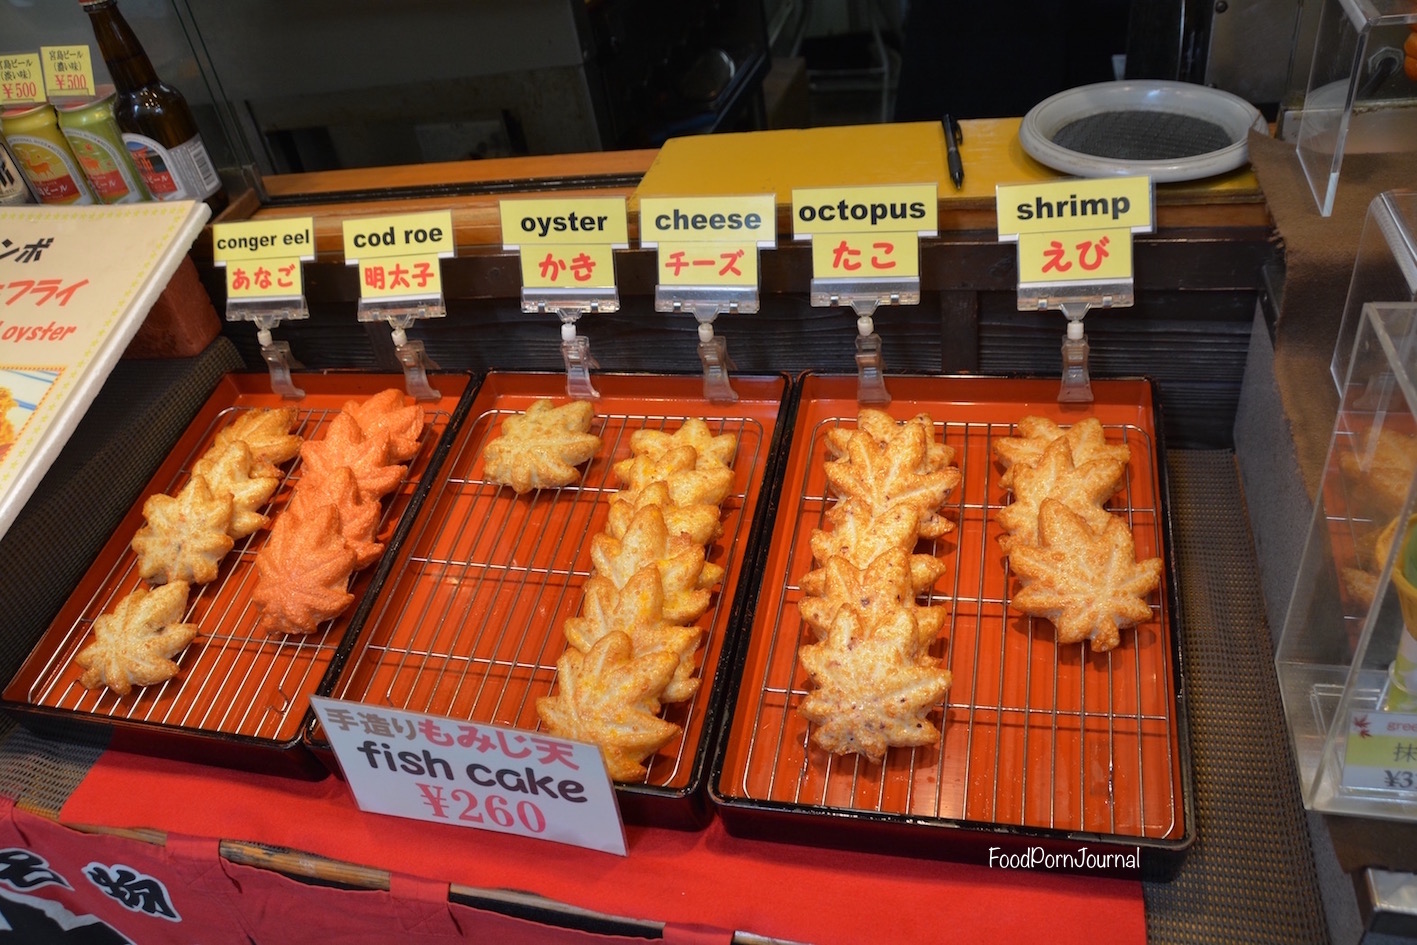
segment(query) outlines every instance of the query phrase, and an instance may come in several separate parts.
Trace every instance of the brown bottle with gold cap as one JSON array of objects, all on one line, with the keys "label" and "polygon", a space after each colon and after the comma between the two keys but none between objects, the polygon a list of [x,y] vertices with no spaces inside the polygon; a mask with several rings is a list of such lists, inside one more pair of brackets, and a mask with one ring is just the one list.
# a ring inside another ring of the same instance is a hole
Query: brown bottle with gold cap
[{"label": "brown bottle with gold cap", "polygon": [[215,214],[226,206],[227,196],[199,134],[192,112],[183,95],[158,77],[144,49],[117,7],[117,0],[79,0],[89,17],[98,45],[117,91],[113,112],[132,159],[153,198],[161,201],[187,199],[206,201]]}]

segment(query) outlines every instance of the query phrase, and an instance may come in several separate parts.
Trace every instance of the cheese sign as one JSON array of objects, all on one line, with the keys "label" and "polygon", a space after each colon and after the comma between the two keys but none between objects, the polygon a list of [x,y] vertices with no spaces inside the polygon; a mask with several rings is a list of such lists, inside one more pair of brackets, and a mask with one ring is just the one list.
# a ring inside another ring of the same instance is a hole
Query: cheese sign
[{"label": "cheese sign", "polygon": [[819,279],[915,279],[919,277],[919,237],[914,232],[848,232],[840,234],[820,234],[812,240],[813,277]]},{"label": "cheese sign", "polygon": [[822,235],[907,232],[922,236],[935,236],[938,230],[937,185],[931,184],[895,185],[849,188],[805,188],[792,190],[793,235],[795,239],[815,238]]},{"label": "cheese sign", "polygon": [[515,200],[500,201],[499,208],[503,243],[506,250],[526,249],[547,244],[561,245],[572,244],[583,247],[599,245],[615,248],[629,248],[626,203],[624,197],[583,197],[578,198]]},{"label": "cheese sign", "polygon": [[614,792],[598,748],[540,733],[313,696],[310,700],[361,810],[370,812],[558,842],[625,856],[626,842]]},{"label": "cheese sign", "polygon": [[658,265],[657,281],[660,286],[677,287],[691,286],[695,287],[724,286],[757,288],[759,276],[757,244],[752,242],[691,242],[665,241],[659,243],[657,251]]},{"label": "cheese sign", "polygon": [[0,106],[38,103],[46,100],[46,94],[40,56],[36,53],[0,54]]},{"label": "cheese sign", "polygon": [[376,217],[347,219],[343,221],[344,256],[347,264],[353,264],[362,260],[406,256],[432,256],[436,258],[452,257],[456,253],[451,211],[432,211],[432,212]]},{"label": "cheese sign", "polygon": [[705,242],[735,244],[750,242],[761,248],[776,247],[776,214],[773,194],[751,196],[727,197],[646,197],[641,200],[639,214],[639,234],[641,247],[653,248],[665,241],[681,243],[700,243]]},{"label": "cheese sign", "polygon": [[1375,711],[1360,711],[1351,712],[1345,746],[1342,784],[1348,788],[1417,793],[1417,715]]},{"label": "cheese sign", "polygon": [[95,93],[95,86],[90,49],[87,45],[41,46],[40,51],[45,88],[51,97],[92,97]]},{"label": "cheese sign", "polygon": [[228,297],[233,299],[294,298],[303,296],[303,275],[301,262],[315,259],[313,244],[313,217],[304,217],[217,224],[212,226],[213,260],[216,265],[225,267]]},{"label": "cheese sign", "polygon": [[1081,230],[1124,230],[1132,233],[1149,232],[1153,229],[1152,181],[1148,176],[1082,179],[1014,185],[999,185],[996,189],[997,224],[999,241],[1015,241],[1021,234],[1060,233]]}]

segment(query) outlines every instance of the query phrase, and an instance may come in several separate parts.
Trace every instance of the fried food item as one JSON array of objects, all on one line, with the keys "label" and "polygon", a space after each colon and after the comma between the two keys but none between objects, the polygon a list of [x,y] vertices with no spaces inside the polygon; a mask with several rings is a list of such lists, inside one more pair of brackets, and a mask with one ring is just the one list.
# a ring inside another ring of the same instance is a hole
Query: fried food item
[{"label": "fried food item", "polygon": [[554,407],[547,398],[532,403],[524,413],[507,417],[503,422],[498,436],[488,443],[483,452],[484,475],[490,481],[511,486],[518,495],[537,489],[565,487],[579,481],[580,473],[577,467],[591,459],[601,448],[601,438],[588,432],[593,419],[593,405],[581,399]]},{"label": "fried food item", "polygon": [[1406,435],[1388,426],[1382,428],[1374,438],[1371,429],[1353,440],[1354,449],[1344,451],[1338,458],[1340,469],[1348,479],[1355,494],[1365,500],[1379,519],[1395,516],[1401,509],[1417,475],[1417,436]]},{"label": "fried food item", "polygon": [[606,578],[593,575],[586,583],[581,615],[567,620],[562,628],[569,644],[587,654],[601,638],[612,632],[624,633],[630,638],[635,656],[651,652],[669,652],[675,655],[677,664],[671,679],[656,697],[662,702],[682,702],[692,697],[699,687],[694,657],[704,635],[698,627],[673,624],[665,619],[663,608],[664,600],[657,575],[651,566],[632,577],[622,589]]},{"label": "fried food item", "polygon": [[1010,564],[1025,586],[1011,598],[1010,608],[1017,612],[1047,618],[1055,624],[1061,644],[1090,640],[1092,651],[1105,652],[1120,643],[1120,628],[1134,626],[1152,616],[1146,597],[1159,586],[1162,569],[1160,557],[1137,561],[1131,531],[1120,517],[1110,515],[1104,528],[1098,532],[1086,520],[1058,499],[1044,499],[1040,509],[1038,546],[1017,545],[1010,551]]},{"label": "fried food item", "polygon": [[1022,436],[998,438],[993,444],[994,456],[1006,468],[999,482],[1005,489],[1012,489],[1015,466],[1037,466],[1047,447],[1059,438],[1065,438],[1069,445],[1073,464],[1080,467],[1093,460],[1106,459],[1125,464],[1130,461],[1130,450],[1125,444],[1108,444],[1101,421],[1094,417],[1088,417],[1065,429],[1052,420],[1036,416],[1025,416],[1016,423]]},{"label": "fried food item", "polygon": [[699,469],[730,466],[736,454],[737,438],[735,434],[724,434],[714,435],[705,421],[699,418],[689,418],[674,433],[645,429],[635,431],[631,437],[631,449],[634,454],[655,456],[668,450],[683,446],[691,446],[696,452],[695,467]]},{"label": "fried food item", "polygon": [[348,580],[355,567],[356,555],[343,540],[338,513],[332,505],[318,504],[306,514],[288,507],[276,518],[267,541],[255,558],[257,580],[251,595],[252,603],[261,611],[257,626],[268,633],[308,634],[314,632],[319,624],[336,616],[352,603],[355,597],[347,591]]},{"label": "fried food item", "polygon": [[176,497],[156,493],[146,500],[143,507],[145,522],[130,544],[138,559],[139,575],[152,584],[163,584],[174,581],[201,584],[211,583],[217,576],[221,561],[235,544],[229,532],[234,502],[229,492],[216,496],[202,475],[193,475]]},{"label": "fried food item", "polygon": [[799,657],[815,687],[799,704],[798,713],[814,726],[810,738],[815,745],[834,754],[857,753],[876,763],[883,761],[888,746],[915,747],[937,743],[941,733],[927,717],[949,688],[952,674],[918,651],[919,633],[912,615],[904,610],[873,626],[864,622],[858,610],[846,605],[838,611],[824,641],[800,647]]},{"label": "fried food item", "polygon": [[362,401],[350,400],[343,405],[342,412],[353,418],[366,438],[388,437],[388,460],[395,463],[405,462],[417,455],[425,423],[424,409],[416,403],[406,403],[405,393],[395,388],[388,388]]},{"label": "fried food item", "polygon": [[906,427],[921,427],[929,444],[920,467],[913,471],[924,473],[937,471],[953,464],[955,460],[955,449],[934,439],[934,424],[929,414],[923,412],[903,422],[898,422],[885,412],[874,408],[863,408],[859,411],[855,429],[839,426],[827,429],[826,438],[829,453],[832,459],[839,459],[846,456],[851,436],[856,430],[869,436],[882,448],[889,448],[900,438],[910,439],[918,435],[916,430]]},{"label": "fried food item", "polygon": [[907,506],[916,511],[916,530],[921,537],[940,538],[954,527],[939,511],[960,481],[960,471],[952,465],[924,473],[931,443],[930,427],[917,423],[907,423],[899,428],[899,433],[884,446],[866,431],[853,431],[847,439],[844,458],[825,463],[826,480],[833,492],[844,500],[857,500],[864,504],[863,513],[872,519],[897,506]]},{"label": "fried food item", "polygon": [[679,660],[672,653],[660,651],[635,654],[630,638],[624,633],[612,632],[599,639],[587,654],[569,647],[557,661],[558,690],[554,695],[537,698],[536,709],[541,721],[554,736],[598,745],[610,777],[616,781],[641,780],[648,772],[643,762],[675,738],[681,730],[679,726],[656,717],[661,707],[655,693],[663,690],[673,676]]},{"label": "fried food item", "polygon": [[[222,447],[234,440],[245,441],[251,452],[255,464],[265,463],[273,467],[294,458],[301,450],[302,437],[290,432],[297,420],[297,410],[293,407],[252,409],[240,414],[233,422],[218,432],[215,438],[215,446]],[[275,474],[273,469],[264,474]]]},{"label": "fried food item", "polygon": [[355,571],[369,566],[383,553],[384,545],[374,539],[383,508],[378,499],[368,499],[361,496],[353,471],[347,467],[339,467],[317,482],[308,483],[309,488],[295,489],[287,508],[296,511],[297,517],[304,519],[311,516],[317,506],[325,505],[335,508],[339,524],[339,530],[346,547],[355,555]]},{"label": "fried food item", "polygon": [[708,609],[711,594],[708,589],[723,580],[723,567],[705,561],[705,547],[682,536],[670,536],[660,506],[648,505],[638,511],[621,540],[601,532],[591,538],[591,558],[597,573],[611,580],[617,588],[623,588],[631,577],[651,566],[659,576],[664,600],[664,618],[671,623],[687,623],[697,619]]},{"label": "fried food item", "polygon": [[198,634],[197,624],[181,622],[187,606],[189,587],[184,581],[173,581],[151,590],[140,586],[120,601],[111,613],[98,617],[93,624],[94,640],[75,655],[75,663],[84,670],[79,682],[86,688],[94,689],[106,686],[119,696],[127,696],[134,686],[147,686],[163,682],[177,675],[179,668],[172,658],[182,651]]},{"label": "fried food item", "polygon": [[715,465],[699,466],[697,451],[691,446],[683,445],[668,448],[658,453],[637,454],[615,463],[613,470],[620,481],[625,484],[625,490],[634,501],[640,492],[658,483],[664,483],[667,487],[671,503],[678,506],[705,504],[720,506],[731,492],[734,474],[731,468]]},{"label": "fried food item", "polygon": [[945,572],[945,565],[932,556],[913,556],[898,548],[879,556],[863,570],[841,556],[829,559],[823,567],[804,576],[800,584],[806,596],[798,603],[800,613],[819,641],[826,638],[841,608],[848,605],[856,610],[869,626],[883,622],[898,612],[908,612],[914,617],[918,633],[917,649],[923,654],[942,630],[948,615],[947,607],[920,606],[916,598],[919,589],[914,586],[911,557],[925,558],[935,564],[934,574],[937,578]]},{"label": "fried food item", "polygon": [[[918,514],[915,509],[907,505],[894,506],[879,516],[871,517],[865,505],[848,500],[840,503],[827,513],[828,521],[836,523],[831,530],[814,529],[810,536],[810,545],[816,562],[823,564],[835,557],[843,558],[859,569],[864,569],[876,559],[896,549],[909,550],[916,546]],[[942,564],[931,554],[910,554],[909,561],[914,591],[918,593],[930,587],[942,573]],[[807,593],[816,593],[817,570],[802,578],[802,589]]]},{"label": "fried food item", "polygon": [[223,445],[214,445],[194,465],[192,473],[205,479],[214,496],[229,495],[232,500],[232,511],[227,533],[234,539],[246,537],[269,523],[268,517],[259,511],[270,499],[281,481],[273,466],[268,463],[256,461],[247,442],[240,440],[229,440]]},{"label": "fried food item", "polygon": [[296,489],[323,489],[322,482],[340,468],[348,468],[355,477],[361,498],[377,500],[398,487],[407,472],[406,466],[389,462],[388,435],[381,433],[366,435],[351,414],[340,412],[331,422],[323,439],[306,441],[301,450],[301,479]]},{"label": "fried food item", "polygon": [[1046,447],[1038,463],[1032,466],[1015,466],[1013,481],[1014,500],[997,513],[997,521],[1009,534],[1001,537],[1000,542],[1007,553],[1020,545],[1034,545],[1039,543],[1039,520],[1041,504],[1050,497],[1063,503],[1095,530],[1105,529],[1112,516],[1102,506],[1116,491],[1125,469],[1121,463],[1110,459],[1092,460],[1080,466],[1074,466],[1071,447],[1065,438],[1058,438]]},{"label": "fried food item", "polygon": [[706,503],[680,506],[671,501],[668,483],[657,482],[633,493],[619,493],[612,499],[607,518],[605,533],[615,538],[623,538],[638,511],[647,506],[659,506],[663,515],[665,524],[671,536],[680,535],[700,545],[707,545],[722,533],[720,506]]}]

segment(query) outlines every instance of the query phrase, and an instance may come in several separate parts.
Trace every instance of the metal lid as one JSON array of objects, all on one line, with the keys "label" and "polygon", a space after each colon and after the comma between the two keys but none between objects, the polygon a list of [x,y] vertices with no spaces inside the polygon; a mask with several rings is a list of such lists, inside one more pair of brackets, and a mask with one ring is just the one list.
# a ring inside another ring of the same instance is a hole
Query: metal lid
[{"label": "metal lid", "polygon": [[64,102],[55,101],[53,105],[58,112],[69,113],[82,111],[104,102],[110,101],[116,97],[116,90],[110,90],[105,94],[101,94],[94,97],[64,101]]}]

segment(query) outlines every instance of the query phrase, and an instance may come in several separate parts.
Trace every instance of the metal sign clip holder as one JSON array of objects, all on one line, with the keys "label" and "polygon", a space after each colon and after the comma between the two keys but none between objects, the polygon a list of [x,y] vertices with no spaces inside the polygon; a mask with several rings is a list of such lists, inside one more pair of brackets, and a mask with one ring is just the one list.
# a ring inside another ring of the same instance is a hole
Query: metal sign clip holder
[{"label": "metal sign clip holder", "polygon": [[891,403],[891,397],[885,386],[881,338],[875,331],[873,315],[877,308],[884,305],[920,304],[920,282],[916,278],[901,279],[850,280],[813,278],[809,287],[812,306],[848,306],[857,314],[856,360],[858,377],[858,403],[884,405]]},{"label": "metal sign clip holder", "polygon": [[661,286],[656,289],[655,309],[660,312],[691,313],[698,322],[698,353],[703,368],[704,396],[711,403],[734,403],[739,399],[730,382],[730,374],[736,368],[726,351],[726,339],[715,334],[714,321],[719,314],[749,314],[758,312],[760,304],[757,287],[711,286],[707,287]]},{"label": "metal sign clip holder", "polygon": [[287,342],[273,340],[272,330],[285,320],[301,320],[310,317],[304,296],[282,298],[228,299],[226,307],[227,321],[249,321],[255,324],[262,357],[268,366],[271,382],[272,392],[286,399],[302,399],[306,393],[294,384],[291,371],[300,369],[304,366],[295,359]]},{"label": "metal sign clip holder", "polygon": [[[1083,326],[1083,318],[1091,308],[1127,307],[1134,304],[1134,286],[1131,279],[1119,282],[1059,285],[1047,284],[1020,284],[1018,291],[1018,309],[1022,311],[1057,309],[1067,318],[1066,332],[1061,348],[1061,382],[1058,397],[1059,403],[1091,403],[1094,399],[1090,383],[1089,362],[1090,349]],[[1056,289],[1066,289],[1065,293],[1049,293]]]},{"label": "metal sign clip holder", "polygon": [[591,371],[600,367],[590,351],[590,339],[577,333],[577,322],[581,315],[619,311],[618,293],[613,286],[602,289],[550,289],[522,290],[522,309],[523,313],[556,314],[561,322],[561,351],[566,373],[568,395],[580,399],[599,399],[600,395],[591,381]]},{"label": "metal sign clip holder", "polygon": [[422,341],[408,339],[406,332],[416,321],[427,318],[446,317],[446,308],[443,297],[440,293],[432,296],[395,299],[360,299],[357,315],[360,322],[384,321],[389,324],[396,355],[404,372],[406,392],[419,401],[435,401],[443,396],[428,383],[428,370],[437,370],[437,366],[428,356]]}]

